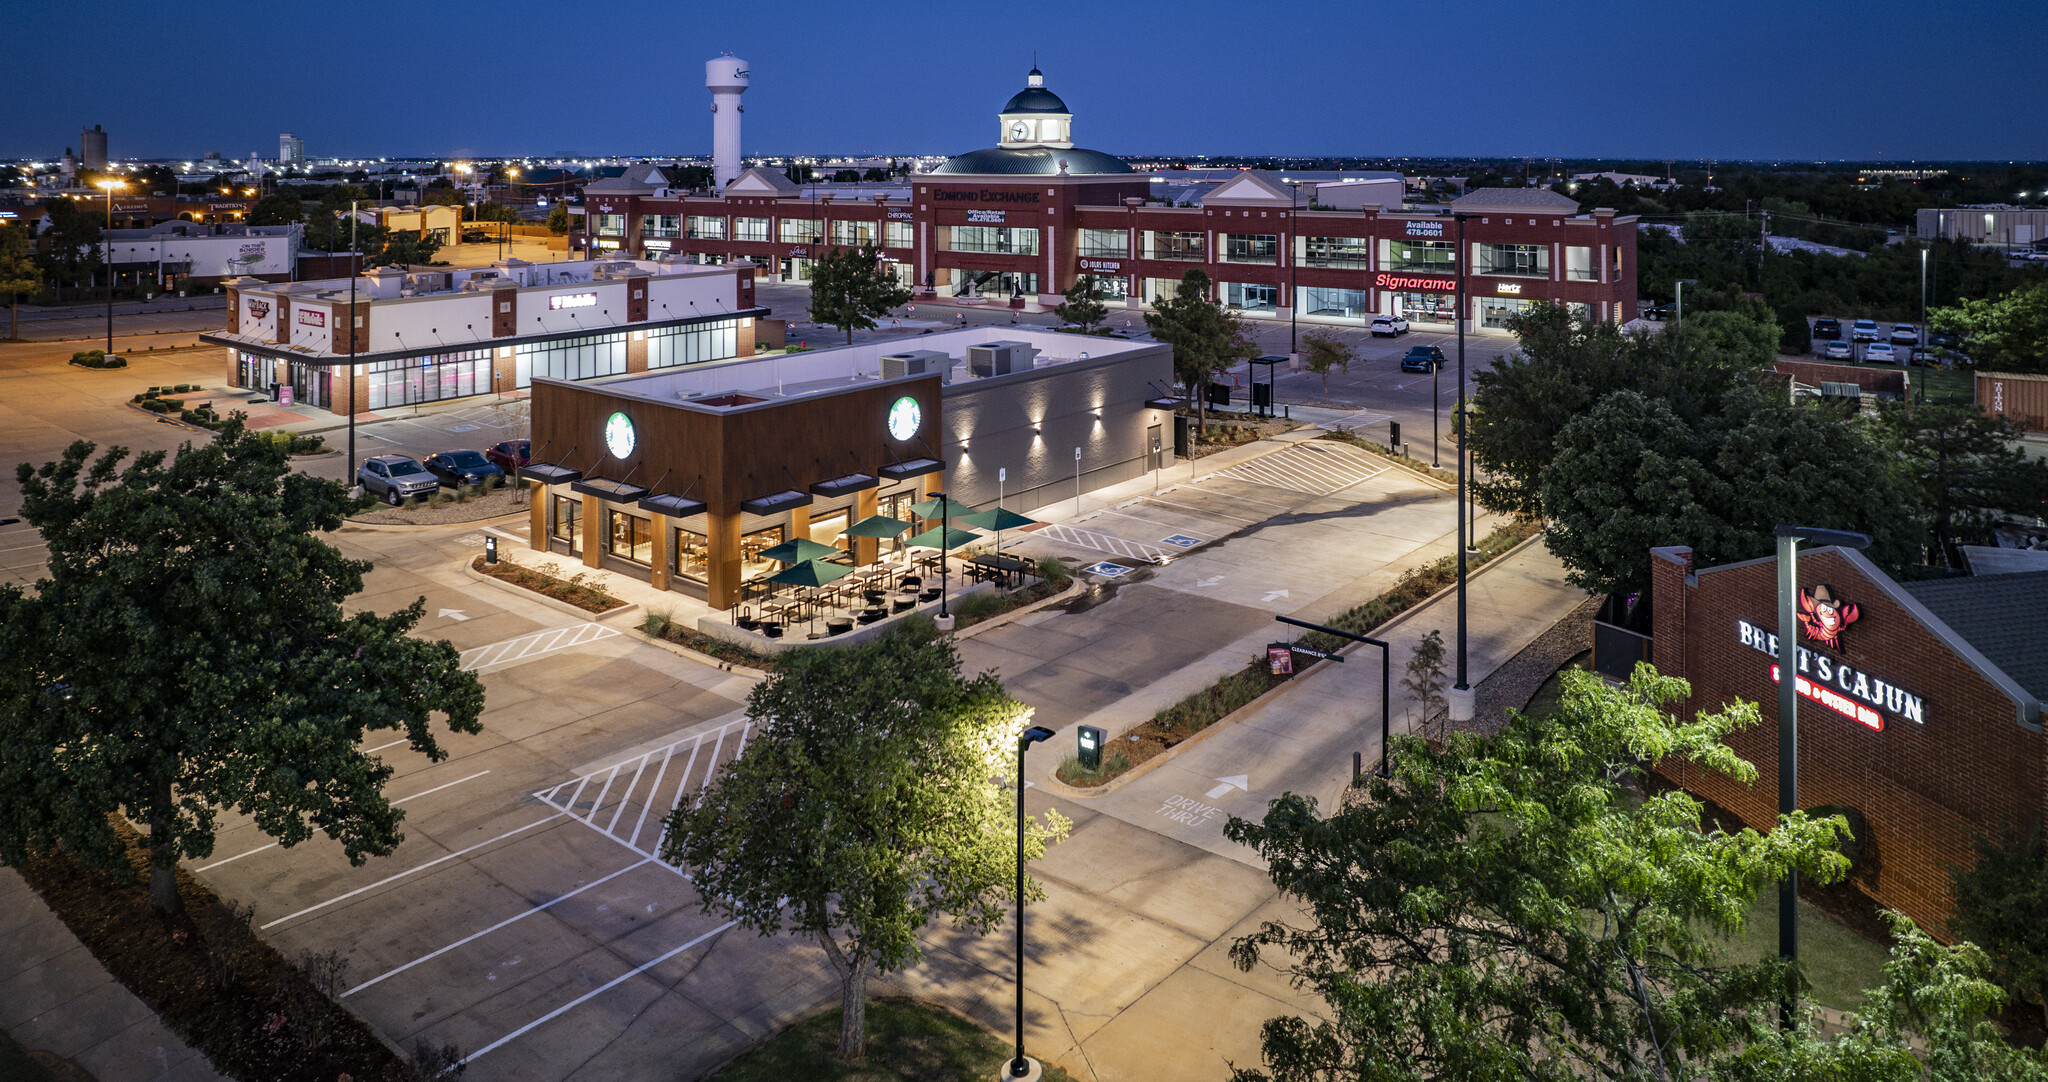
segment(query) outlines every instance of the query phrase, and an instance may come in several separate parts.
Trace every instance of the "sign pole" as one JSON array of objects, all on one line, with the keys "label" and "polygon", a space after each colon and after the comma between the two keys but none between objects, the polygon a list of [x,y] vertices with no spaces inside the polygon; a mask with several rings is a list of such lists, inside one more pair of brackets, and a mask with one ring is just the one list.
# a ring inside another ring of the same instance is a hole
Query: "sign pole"
[{"label": "sign pole", "polygon": [[[1779,724],[1778,771],[1779,811],[1781,818],[1797,809],[1797,602],[1798,584],[1796,566],[1798,536],[1780,528],[1778,540],[1778,720]],[[1779,903],[1779,956],[1788,969],[1798,963],[1797,914],[1798,874],[1795,868],[1781,881]],[[1791,1029],[1794,1023],[1794,1006],[1788,973],[1787,991],[1781,1003],[1781,1028]]]},{"label": "sign pole", "polygon": [[[1382,779],[1390,779],[1388,752],[1390,740],[1390,644],[1384,641],[1322,625],[1315,624],[1281,615],[1275,615],[1276,621],[1360,643],[1380,647],[1382,658],[1380,710],[1382,724],[1381,759],[1377,772]],[[1331,660],[1342,661],[1341,657],[1314,652]]]}]

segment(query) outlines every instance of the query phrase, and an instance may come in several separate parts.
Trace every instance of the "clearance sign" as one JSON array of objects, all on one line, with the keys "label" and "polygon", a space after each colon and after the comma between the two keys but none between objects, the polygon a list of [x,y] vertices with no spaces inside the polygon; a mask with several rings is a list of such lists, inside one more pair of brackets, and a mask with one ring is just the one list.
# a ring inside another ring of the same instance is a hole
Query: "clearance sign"
[{"label": "clearance sign", "polygon": [[[1814,650],[1799,645],[1796,681],[1798,695],[1871,729],[1882,731],[1886,715],[1919,724],[1925,724],[1925,700],[1889,681]],[[1778,635],[1745,621],[1736,621],[1739,642],[1775,659],[1779,648]],[[1769,676],[1774,683],[1780,679],[1779,667],[1772,663]]]}]

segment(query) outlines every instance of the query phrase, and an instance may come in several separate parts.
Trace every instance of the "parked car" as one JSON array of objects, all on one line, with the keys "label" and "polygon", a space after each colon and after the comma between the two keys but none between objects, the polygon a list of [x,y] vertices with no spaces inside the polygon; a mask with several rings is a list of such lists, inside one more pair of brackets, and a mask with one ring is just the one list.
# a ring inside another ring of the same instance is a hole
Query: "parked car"
[{"label": "parked car", "polygon": [[1940,366],[1942,362],[1941,350],[1929,347],[1914,347],[1909,350],[1908,357],[1911,364],[1918,365],[1931,365]]},{"label": "parked car", "polygon": [[1400,363],[1400,369],[1405,372],[1432,372],[1442,368],[1446,361],[1445,355],[1440,347],[1433,345],[1419,345],[1410,348]]},{"label": "parked car", "polygon": [[1868,344],[1863,355],[1863,361],[1867,363],[1897,363],[1899,358],[1895,349],[1891,344],[1882,342]]},{"label": "parked car", "polygon": [[462,232],[462,243],[489,243],[495,239],[482,229],[470,229]]},{"label": "parked car", "polygon": [[500,441],[484,451],[484,456],[488,461],[497,466],[509,477],[515,474],[518,469],[530,464],[531,443],[527,440]]},{"label": "parked car", "polygon": [[505,479],[506,473],[475,450],[459,449],[429,456],[425,461],[425,468],[442,483],[451,487],[482,484],[488,479],[495,477],[501,482]]},{"label": "parked car", "polygon": [[1372,320],[1370,329],[1373,336],[1378,337],[1395,337],[1409,332],[1411,325],[1403,318],[1395,316],[1377,316]]},{"label": "parked car", "polygon": [[1889,335],[1890,342],[1896,345],[1913,345],[1919,341],[1919,330],[1911,323],[1899,323],[1894,325]]},{"label": "parked car", "polygon": [[1650,307],[1642,310],[1641,317],[1648,320],[1661,322],[1670,319],[1673,311],[1673,304],[1667,303]]},{"label": "parked car", "polygon": [[401,455],[379,455],[365,460],[358,468],[357,482],[368,494],[380,497],[393,506],[398,506],[408,498],[436,491],[439,486],[438,479],[412,458]]},{"label": "parked car", "polygon": [[1842,328],[1838,319],[1827,317],[1815,319],[1810,337],[1816,341],[1831,340],[1839,340],[1842,336]]},{"label": "parked car", "polygon": [[1879,326],[1874,320],[1866,319],[1859,319],[1854,322],[1851,333],[1851,340],[1855,342],[1876,342],[1882,337]]},{"label": "parked car", "polygon": [[1825,359],[1853,359],[1854,353],[1850,343],[1837,339],[1825,342],[1818,352],[1819,356]]},{"label": "parked car", "polygon": [[1961,343],[1959,335],[1953,331],[1940,329],[1930,330],[1928,341],[1931,346],[1953,349],[1959,347]]}]

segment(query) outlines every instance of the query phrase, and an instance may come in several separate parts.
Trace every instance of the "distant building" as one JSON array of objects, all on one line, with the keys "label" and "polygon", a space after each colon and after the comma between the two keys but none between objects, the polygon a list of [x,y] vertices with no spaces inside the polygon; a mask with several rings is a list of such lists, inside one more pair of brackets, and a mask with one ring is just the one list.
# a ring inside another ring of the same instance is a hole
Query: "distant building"
[{"label": "distant building", "polygon": [[60,176],[68,183],[77,175],[79,164],[79,159],[68,146],[60,159],[59,168]]},{"label": "distant building", "polygon": [[1918,236],[2006,247],[2030,247],[2048,237],[2048,208],[2025,208],[2004,204],[1987,204],[1953,208],[1922,208],[1917,213],[1916,231]]},{"label": "distant building", "polygon": [[1605,180],[1621,187],[1661,188],[1674,186],[1673,182],[1661,177],[1650,175],[1613,172],[1596,172],[1571,175],[1570,180],[1574,183],[1584,183]]},{"label": "distant building", "polygon": [[90,129],[82,130],[80,134],[80,158],[82,166],[87,170],[102,171],[106,169],[108,163],[107,134],[101,125],[96,124]]},{"label": "distant building", "polygon": [[279,136],[279,151],[278,162],[281,168],[291,168],[305,165],[304,140],[286,131]]}]

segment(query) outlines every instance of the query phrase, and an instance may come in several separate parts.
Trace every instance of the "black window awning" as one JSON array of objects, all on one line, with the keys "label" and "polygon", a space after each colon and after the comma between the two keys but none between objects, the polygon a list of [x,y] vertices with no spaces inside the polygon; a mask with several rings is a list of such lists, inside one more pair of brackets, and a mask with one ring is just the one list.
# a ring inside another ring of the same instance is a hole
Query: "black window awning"
[{"label": "black window awning", "polygon": [[882,478],[895,481],[941,472],[944,468],[944,463],[928,458],[918,458],[899,463],[882,466],[878,472]]},{"label": "black window awning", "polygon": [[639,500],[638,508],[652,513],[679,518],[705,513],[709,506],[705,502],[680,495],[670,494],[658,494],[644,497]]},{"label": "black window awning", "polygon": [[763,516],[773,515],[812,504],[811,494],[792,489],[741,501],[741,511],[751,514]]},{"label": "black window awning", "polygon": [[572,491],[611,502],[626,503],[635,502],[648,495],[650,491],[647,487],[601,478],[588,478],[571,482]]},{"label": "black window awning", "polygon": [[1173,396],[1162,396],[1146,400],[1145,406],[1152,409],[1163,410],[1176,410],[1186,404],[1186,399]]},{"label": "black window awning", "polygon": [[519,476],[533,482],[550,485],[572,483],[581,479],[583,472],[563,466],[542,463],[535,463],[518,469]]},{"label": "black window awning", "polygon": [[811,484],[808,488],[813,495],[826,498],[834,498],[877,487],[879,483],[877,476],[861,473],[853,473]]}]

